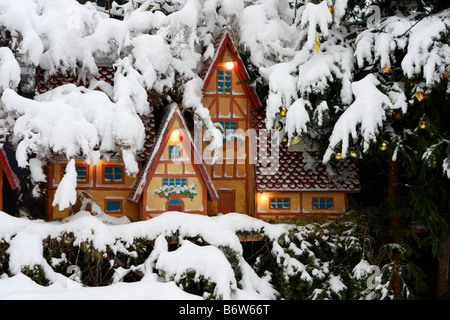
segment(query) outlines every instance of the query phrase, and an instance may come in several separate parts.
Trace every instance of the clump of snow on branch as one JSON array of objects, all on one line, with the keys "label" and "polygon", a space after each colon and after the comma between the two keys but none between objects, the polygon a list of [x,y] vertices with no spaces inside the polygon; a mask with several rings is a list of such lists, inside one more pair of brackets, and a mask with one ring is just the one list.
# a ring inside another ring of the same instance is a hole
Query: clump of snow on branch
[{"label": "clump of snow on branch", "polygon": [[70,207],[75,204],[77,198],[77,194],[75,189],[77,182],[77,173],[75,167],[75,160],[71,159],[65,169],[65,173],[55,193],[54,199],[52,205],[54,206],[58,205],[60,211]]},{"label": "clump of snow on branch", "polygon": [[370,142],[376,139],[379,128],[382,127],[382,123],[385,118],[385,108],[389,108],[392,105],[390,99],[375,87],[381,83],[376,79],[374,75],[370,74],[361,80],[352,83],[352,89],[355,95],[355,101],[349,106],[338,120],[333,130],[330,140],[330,144],[324,156],[324,161],[327,162],[332,155],[336,146],[340,143],[342,143],[341,151],[344,156],[348,153],[350,138],[356,139],[360,134],[363,138],[363,152],[367,151]]},{"label": "clump of snow on branch", "polygon": [[316,4],[309,2],[304,6],[301,14],[300,27],[303,29],[307,29],[306,35],[307,39],[305,44],[308,48],[312,49],[314,45],[316,40],[317,30],[319,29],[321,34],[325,37],[329,36],[328,35],[328,31],[329,25],[332,21],[332,16],[330,12],[326,1],[323,1],[318,4]]},{"label": "clump of snow on branch", "polygon": [[1,73],[0,82],[0,96],[6,88],[9,88],[15,90],[18,86],[20,82],[20,67],[11,50],[7,47],[0,47],[0,75]]}]

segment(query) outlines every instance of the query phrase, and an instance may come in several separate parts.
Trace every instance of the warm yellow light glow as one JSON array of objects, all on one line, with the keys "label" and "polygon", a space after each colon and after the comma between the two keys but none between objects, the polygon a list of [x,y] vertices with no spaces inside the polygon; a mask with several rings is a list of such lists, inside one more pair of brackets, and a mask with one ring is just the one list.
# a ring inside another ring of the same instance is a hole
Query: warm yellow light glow
[{"label": "warm yellow light glow", "polygon": [[227,62],[225,66],[226,66],[226,68],[230,70],[234,68],[234,62]]},{"label": "warm yellow light glow", "polygon": [[262,201],[264,201],[268,198],[267,197],[266,195],[262,195],[261,198]]},{"label": "warm yellow light glow", "polygon": [[178,138],[180,134],[178,130],[174,130],[173,132],[172,130],[171,137],[172,139],[176,139]]}]

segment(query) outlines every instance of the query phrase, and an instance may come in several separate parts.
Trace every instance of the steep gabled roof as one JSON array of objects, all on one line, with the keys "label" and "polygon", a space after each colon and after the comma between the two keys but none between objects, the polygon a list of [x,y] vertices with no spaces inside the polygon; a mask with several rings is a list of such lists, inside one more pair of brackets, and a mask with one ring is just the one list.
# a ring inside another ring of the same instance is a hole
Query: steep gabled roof
[{"label": "steep gabled roof", "polygon": [[[340,160],[326,165],[322,163],[322,154],[317,151],[290,151],[286,145],[280,144],[278,155],[272,154],[266,138],[264,139],[260,136],[257,147],[257,151],[262,147],[266,148],[263,152],[256,152],[260,156],[255,162],[254,171],[256,189],[258,192],[271,191],[321,191],[360,192],[360,187],[359,170],[356,162],[351,159]],[[264,108],[257,110],[252,108],[252,127],[257,131],[261,129],[265,129],[265,121],[266,117]]]},{"label": "steep gabled roof", "polygon": [[13,190],[17,189],[19,186],[19,181],[17,177],[14,173],[10,165],[5,152],[2,147],[1,149],[0,147],[0,164],[2,167],[6,177],[10,185]]},{"label": "steep gabled roof", "polygon": [[219,63],[222,56],[224,52],[225,48],[228,48],[234,61],[236,62],[238,66],[236,69],[238,75],[242,82],[242,84],[247,95],[251,99],[252,108],[260,109],[262,105],[256,93],[252,87],[248,85],[247,80],[250,78],[245,66],[238,52],[235,47],[231,38],[227,31],[223,31],[213,40],[214,50],[214,55],[212,59],[210,58],[205,61],[200,76],[204,80],[203,87],[203,92],[205,92],[207,86],[211,79],[213,72]]},{"label": "steep gabled roof", "polygon": [[207,172],[206,168],[190,134],[187,126],[178,108],[177,104],[173,103],[169,106],[169,110],[167,114],[164,118],[161,125],[161,129],[158,135],[155,146],[151,155],[140,174],[136,180],[132,191],[128,199],[135,202],[139,202],[144,190],[145,186],[149,180],[154,169],[157,164],[165,145],[165,142],[168,137],[170,130],[176,118],[180,120],[183,126],[184,131],[186,134],[184,142],[188,143],[192,152],[192,159],[198,167],[206,187],[211,200],[216,202],[219,198],[217,192]]}]

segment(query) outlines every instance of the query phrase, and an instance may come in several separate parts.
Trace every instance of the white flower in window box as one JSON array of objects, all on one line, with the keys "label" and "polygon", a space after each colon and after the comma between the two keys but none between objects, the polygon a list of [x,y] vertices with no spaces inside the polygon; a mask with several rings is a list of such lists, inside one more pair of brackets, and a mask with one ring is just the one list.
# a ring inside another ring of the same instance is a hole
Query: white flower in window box
[{"label": "white flower in window box", "polygon": [[189,197],[192,201],[197,194],[195,190],[196,184],[190,184],[192,185],[178,186],[172,186],[166,185],[159,187],[155,188],[154,194],[157,195],[164,197],[168,200],[170,199],[171,195],[176,194],[180,194],[180,195]]}]

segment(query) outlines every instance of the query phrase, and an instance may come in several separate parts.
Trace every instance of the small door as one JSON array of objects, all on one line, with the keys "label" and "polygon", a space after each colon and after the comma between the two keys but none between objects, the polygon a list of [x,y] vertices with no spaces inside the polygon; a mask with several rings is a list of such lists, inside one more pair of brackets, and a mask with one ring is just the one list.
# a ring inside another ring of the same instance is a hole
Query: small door
[{"label": "small door", "polygon": [[219,197],[218,210],[219,213],[227,214],[225,213],[235,212],[235,194],[234,190],[219,190],[218,193]]},{"label": "small door", "polygon": [[182,201],[178,199],[172,199],[167,205],[166,211],[177,211],[182,212],[184,211],[184,207]]}]

